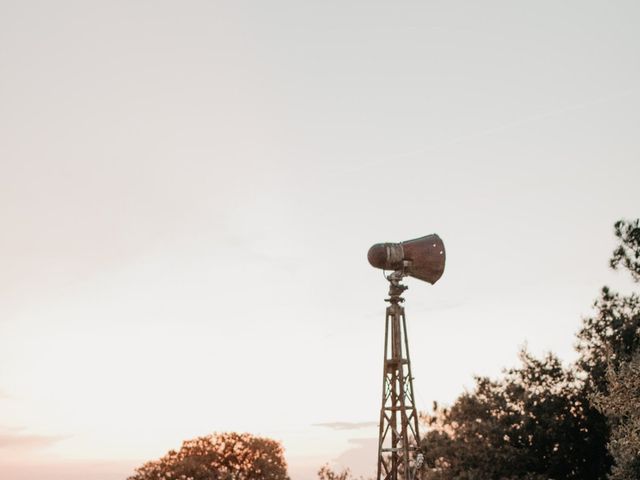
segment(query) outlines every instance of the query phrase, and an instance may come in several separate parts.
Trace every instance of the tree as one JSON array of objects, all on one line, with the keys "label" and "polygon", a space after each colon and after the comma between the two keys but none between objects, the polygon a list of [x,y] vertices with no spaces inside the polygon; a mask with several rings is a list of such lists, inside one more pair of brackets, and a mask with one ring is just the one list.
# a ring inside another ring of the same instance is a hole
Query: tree
[{"label": "tree", "polygon": [[589,408],[587,399],[580,388],[580,383],[571,370],[563,367],[560,361],[551,354],[539,360],[523,350],[521,354],[522,367],[507,370],[503,378],[493,381],[484,377],[476,378],[475,389],[460,396],[449,409],[436,408],[433,415],[424,416],[429,428],[421,444],[426,466],[423,478],[427,480],[518,480],[578,479],[582,480],[603,478],[604,468],[602,458],[607,452],[588,432],[588,421],[585,411]]},{"label": "tree", "polygon": [[613,269],[617,269],[620,265],[624,266],[630,273],[632,277],[636,282],[640,281],[640,219],[636,219],[632,221],[626,220],[619,220],[614,225],[615,236],[620,240],[620,244],[614,251],[609,263]]},{"label": "tree", "polygon": [[596,405],[608,418],[612,425],[611,435],[609,441],[609,450],[615,462],[610,476],[610,480],[624,480],[640,478],[640,353],[636,353],[630,361],[622,364],[616,369],[610,367],[607,372],[608,394],[597,394],[593,400]]},{"label": "tree", "polygon": [[353,480],[353,477],[349,468],[345,469],[339,472],[334,471],[327,463],[321,467],[317,473],[319,480]]},{"label": "tree", "polygon": [[179,451],[172,450],[160,459],[144,463],[129,480],[279,480],[288,480],[287,469],[281,444],[271,439],[258,437],[245,433],[219,433],[184,441]]},{"label": "tree", "polygon": [[[614,462],[610,480],[625,480],[640,477],[640,298],[636,293],[626,296],[611,292],[605,286],[599,300],[595,303],[596,315],[585,320],[583,328],[579,334],[581,355],[578,365],[586,373],[592,399],[610,429],[608,448]],[[640,282],[640,220],[630,221],[621,220],[615,223],[614,232],[620,243],[614,251],[610,263],[612,268],[624,267],[636,283]]]},{"label": "tree", "polygon": [[[630,361],[636,352],[640,351],[640,297],[635,293],[626,296],[613,292],[606,285],[602,290],[600,298],[594,303],[595,315],[584,320],[582,328],[578,334],[578,343],[577,348],[580,355],[577,365],[587,376],[587,381],[596,394],[606,394],[607,386],[607,378],[606,373],[609,368],[616,370],[622,364]],[[621,265],[628,270],[634,282],[640,282],[640,219],[634,221],[620,220],[614,224],[614,231],[619,243],[612,255],[610,262],[611,268],[618,269]]]},{"label": "tree", "polygon": [[636,351],[640,350],[640,297],[635,293],[625,296],[611,291],[606,285],[601,292],[600,298],[594,303],[595,315],[584,319],[582,328],[577,335],[578,339],[577,349],[580,355],[577,364],[578,369],[584,373],[588,388],[597,393],[606,393],[607,387],[606,370],[611,366],[615,369],[624,362],[628,362]]},{"label": "tree", "polygon": [[[449,409],[434,409],[434,414],[423,416],[430,427],[421,445],[426,461],[425,480],[536,480],[605,479],[612,467],[611,480],[640,478],[640,343],[640,298],[636,293],[621,295],[604,286],[594,305],[594,315],[585,319],[577,336],[579,357],[575,365],[565,369],[552,354],[540,360],[522,352],[522,367],[507,371],[502,379],[493,381],[487,378],[477,378],[475,390],[461,395]],[[621,220],[614,224],[614,232],[619,241],[610,260],[611,268],[626,268],[635,282],[640,282],[640,220],[629,221]]]}]

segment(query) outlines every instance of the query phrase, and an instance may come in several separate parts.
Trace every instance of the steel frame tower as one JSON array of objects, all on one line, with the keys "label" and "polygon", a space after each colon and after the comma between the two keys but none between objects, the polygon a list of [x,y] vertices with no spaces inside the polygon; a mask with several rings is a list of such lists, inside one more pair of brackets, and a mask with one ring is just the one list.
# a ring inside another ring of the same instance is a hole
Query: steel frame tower
[{"label": "steel frame tower", "polygon": [[380,415],[377,471],[377,480],[414,480],[422,462],[422,455],[417,452],[419,444],[418,415],[415,403],[406,325],[402,294],[408,287],[400,284],[401,279],[406,275],[404,269],[395,272],[386,277],[390,281],[389,298],[385,300],[390,303],[386,309],[382,398]]}]

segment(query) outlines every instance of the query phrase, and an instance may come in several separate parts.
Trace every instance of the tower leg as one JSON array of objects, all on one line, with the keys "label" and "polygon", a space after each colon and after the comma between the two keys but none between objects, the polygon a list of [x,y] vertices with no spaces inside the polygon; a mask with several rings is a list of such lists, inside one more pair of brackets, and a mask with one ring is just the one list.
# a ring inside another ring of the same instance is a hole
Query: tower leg
[{"label": "tower leg", "polygon": [[377,475],[377,480],[414,480],[413,461],[419,442],[418,419],[413,390],[406,324],[404,309],[399,303],[404,300],[399,296],[406,287],[399,285],[398,280],[394,282],[390,275],[391,284],[389,304],[386,311],[382,398],[380,414]]}]

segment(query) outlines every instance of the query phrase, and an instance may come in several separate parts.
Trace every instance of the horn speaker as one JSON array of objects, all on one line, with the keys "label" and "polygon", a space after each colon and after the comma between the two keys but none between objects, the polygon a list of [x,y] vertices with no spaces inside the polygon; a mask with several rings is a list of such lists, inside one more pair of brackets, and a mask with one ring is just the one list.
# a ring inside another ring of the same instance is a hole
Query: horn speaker
[{"label": "horn speaker", "polygon": [[443,274],[446,254],[443,242],[437,234],[433,234],[399,243],[379,243],[372,246],[368,252],[368,261],[374,267],[386,270],[402,270],[405,274],[432,284],[436,283]]}]

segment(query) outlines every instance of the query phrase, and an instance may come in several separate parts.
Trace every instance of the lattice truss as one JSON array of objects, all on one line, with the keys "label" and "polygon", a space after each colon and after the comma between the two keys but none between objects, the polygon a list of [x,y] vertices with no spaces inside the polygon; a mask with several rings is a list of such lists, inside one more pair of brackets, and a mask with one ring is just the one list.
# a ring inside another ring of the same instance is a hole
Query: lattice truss
[{"label": "lattice truss", "polygon": [[385,346],[383,378],[382,404],[380,413],[377,480],[415,480],[415,457],[419,442],[418,417],[414,397],[404,308],[392,300],[392,304],[387,307],[385,327]]}]

